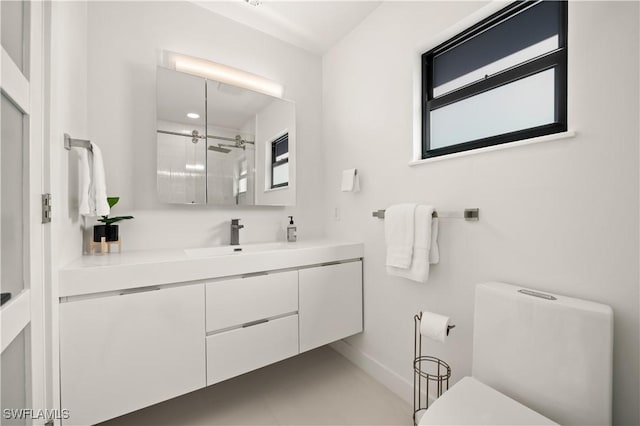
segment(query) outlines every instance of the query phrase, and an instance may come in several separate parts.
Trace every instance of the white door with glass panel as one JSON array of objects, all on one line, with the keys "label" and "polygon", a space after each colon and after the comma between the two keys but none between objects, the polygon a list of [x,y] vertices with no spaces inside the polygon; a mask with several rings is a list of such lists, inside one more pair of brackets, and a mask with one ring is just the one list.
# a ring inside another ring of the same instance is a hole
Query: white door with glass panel
[{"label": "white door with glass panel", "polygon": [[43,230],[41,204],[43,155],[43,2],[18,0],[4,1],[0,3],[1,33],[0,85],[1,89],[0,122],[1,138],[0,163],[0,291],[3,295],[0,310],[0,339],[1,345],[0,374],[0,400],[1,404],[0,425],[44,425],[52,413],[44,411],[45,391],[43,251]]}]

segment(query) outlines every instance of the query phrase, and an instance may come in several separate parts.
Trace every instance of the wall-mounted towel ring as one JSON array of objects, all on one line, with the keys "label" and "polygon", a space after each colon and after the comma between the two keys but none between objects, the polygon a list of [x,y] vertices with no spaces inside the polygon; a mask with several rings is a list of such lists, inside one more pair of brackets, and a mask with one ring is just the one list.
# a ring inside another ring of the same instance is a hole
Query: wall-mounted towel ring
[{"label": "wall-mounted towel ring", "polygon": [[87,149],[92,152],[92,146],[90,140],[77,139],[71,138],[69,134],[65,133],[64,136],[64,147],[67,151],[74,147]]}]

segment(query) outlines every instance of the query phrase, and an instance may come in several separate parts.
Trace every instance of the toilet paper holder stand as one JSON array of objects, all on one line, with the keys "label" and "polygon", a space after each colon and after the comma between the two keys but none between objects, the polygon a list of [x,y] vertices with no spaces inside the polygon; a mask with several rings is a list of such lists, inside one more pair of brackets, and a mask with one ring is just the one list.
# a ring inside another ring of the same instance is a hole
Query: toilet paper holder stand
[{"label": "toilet paper holder stand", "polygon": [[[414,361],[413,359],[414,381],[413,416],[414,426],[417,426],[422,416],[429,406],[430,388],[430,384],[435,385],[435,391],[434,400],[441,396],[445,391],[449,389],[449,380],[451,376],[451,368],[446,362],[436,357],[426,355],[422,355],[422,335],[420,332],[420,324],[422,317],[422,311],[414,317]],[[448,335],[455,325],[448,325],[446,335]]]}]

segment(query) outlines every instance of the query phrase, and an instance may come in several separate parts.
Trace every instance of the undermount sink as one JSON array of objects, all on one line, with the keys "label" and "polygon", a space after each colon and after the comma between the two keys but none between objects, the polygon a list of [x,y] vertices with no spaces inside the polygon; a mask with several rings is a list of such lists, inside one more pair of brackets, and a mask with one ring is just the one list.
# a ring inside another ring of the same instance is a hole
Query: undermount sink
[{"label": "undermount sink", "polygon": [[200,257],[221,256],[246,253],[250,253],[279,250],[292,247],[292,244],[281,242],[276,242],[272,243],[268,243],[250,244],[209,247],[200,248],[184,249],[185,254],[189,256]]}]

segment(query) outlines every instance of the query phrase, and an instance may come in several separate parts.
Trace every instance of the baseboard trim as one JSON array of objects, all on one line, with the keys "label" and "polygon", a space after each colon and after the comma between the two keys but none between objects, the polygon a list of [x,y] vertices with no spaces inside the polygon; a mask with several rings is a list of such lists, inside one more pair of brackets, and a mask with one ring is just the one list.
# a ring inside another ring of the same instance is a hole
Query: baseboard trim
[{"label": "baseboard trim", "polygon": [[413,405],[413,383],[408,381],[371,356],[356,348],[344,340],[333,342],[330,346],[335,350],[354,364],[408,403]]}]

